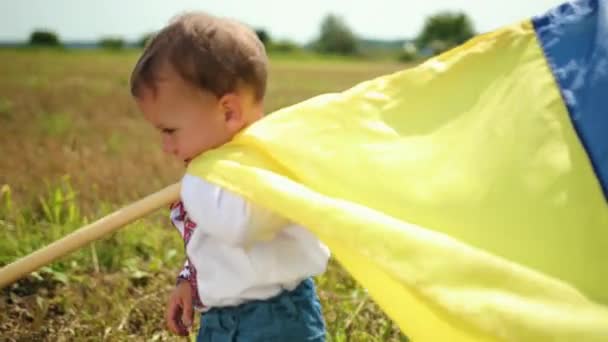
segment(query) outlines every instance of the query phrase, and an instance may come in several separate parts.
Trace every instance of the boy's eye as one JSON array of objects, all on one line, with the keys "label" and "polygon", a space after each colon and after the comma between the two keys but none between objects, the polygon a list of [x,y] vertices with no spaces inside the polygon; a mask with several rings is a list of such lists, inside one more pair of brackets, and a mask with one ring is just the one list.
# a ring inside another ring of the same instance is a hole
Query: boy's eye
[{"label": "boy's eye", "polygon": [[175,129],[169,128],[164,128],[160,131],[162,131],[162,133],[169,134],[171,134],[175,132]]}]

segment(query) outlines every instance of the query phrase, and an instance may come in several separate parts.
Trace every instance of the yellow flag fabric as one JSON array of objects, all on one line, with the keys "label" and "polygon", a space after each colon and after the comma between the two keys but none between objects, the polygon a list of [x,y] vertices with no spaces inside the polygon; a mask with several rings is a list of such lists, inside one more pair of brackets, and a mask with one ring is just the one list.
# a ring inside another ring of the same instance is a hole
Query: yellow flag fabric
[{"label": "yellow flag fabric", "polygon": [[608,341],[608,207],[596,172],[575,128],[531,20],[482,35],[417,67],[365,82],[341,93],[323,95],[270,114],[238,135],[231,143],[197,157],[189,166],[187,172],[223,186],[310,229],[329,246],[335,257],[413,341]]}]

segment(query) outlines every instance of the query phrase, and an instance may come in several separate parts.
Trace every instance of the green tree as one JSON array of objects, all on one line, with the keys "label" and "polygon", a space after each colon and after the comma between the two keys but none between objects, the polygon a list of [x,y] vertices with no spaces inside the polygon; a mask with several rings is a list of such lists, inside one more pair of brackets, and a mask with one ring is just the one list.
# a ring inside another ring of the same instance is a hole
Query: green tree
[{"label": "green tree", "polygon": [[352,55],[358,53],[358,41],[355,35],[341,18],[331,14],[326,16],[321,25],[320,35],[314,46],[316,50],[322,53],[327,53],[347,55]]},{"label": "green tree", "polygon": [[264,45],[264,46],[268,47],[271,42],[271,38],[269,34],[266,30],[262,29],[256,29],[255,32],[259,39]]},{"label": "green tree", "polygon": [[154,37],[155,33],[146,33],[141,37],[137,43],[138,46],[142,48],[145,47],[148,42]]},{"label": "green tree", "polygon": [[475,35],[473,24],[467,15],[461,12],[443,11],[431,16],[426,19],[424,26],[416,41],[419,47],[432,49],[434,53],[440,53],[455,46],[463,43]]},{"label": "green tree", "polygon": [[101,48],[112,50],[119,50],[124,48],[126,44],[124,40],[125,39],[123,39],[119,37],[107,37],[101,39],[98,44]]},{"label": "green tree", "polygon": [[51,31],[43,30],[37,30],[32,32],[29,39],[29,45],[36,46],[60,46],[61,43],[57,34]]}]

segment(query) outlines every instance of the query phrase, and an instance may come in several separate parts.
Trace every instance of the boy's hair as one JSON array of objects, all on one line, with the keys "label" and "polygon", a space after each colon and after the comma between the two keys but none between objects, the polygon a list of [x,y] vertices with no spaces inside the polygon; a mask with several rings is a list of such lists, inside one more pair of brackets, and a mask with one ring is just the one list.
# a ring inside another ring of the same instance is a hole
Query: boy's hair
[{"label": "boy's hair", "polygon": [[130,82],[132,95],[137,98],[141,95],[142,88],[147,87],[155,90],[159,70],[167,63],[186,81],[219,97],[236,90],[240,83],[252,88],[256,100],[262,100],[266,91],[267,69],[267,58],[264,46],[255,33],[243,24],[228,19],[214,17],[201,12],[190,12],[175,19],[148,42],[132,73]]}]

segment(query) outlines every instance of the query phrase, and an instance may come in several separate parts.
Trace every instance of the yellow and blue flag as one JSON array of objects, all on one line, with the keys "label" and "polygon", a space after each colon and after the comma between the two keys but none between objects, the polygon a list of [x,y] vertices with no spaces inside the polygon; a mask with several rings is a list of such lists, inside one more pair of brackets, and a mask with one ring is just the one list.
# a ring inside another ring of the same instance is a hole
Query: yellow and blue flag
[{"label": "yellow and blue flag", "polygon": [[245,130],[227,145],[197,157],[186,171],[232,190],[310,229],[331,248],[336,258],[413,341],[608,341],[608,3],[603,0],[582,0],[563,4],[539,16],[480,36],[417,67],[367,81],[341,93],[323,95],[275,112]]}]

